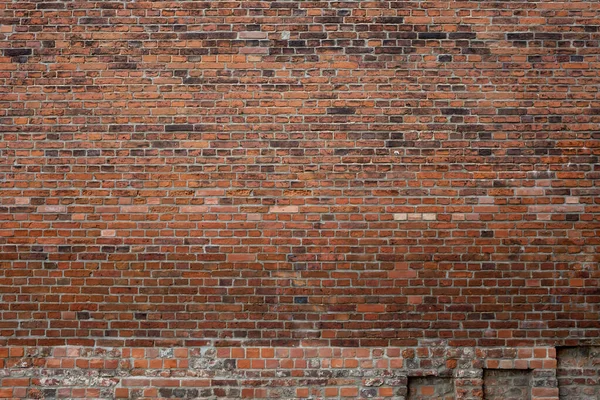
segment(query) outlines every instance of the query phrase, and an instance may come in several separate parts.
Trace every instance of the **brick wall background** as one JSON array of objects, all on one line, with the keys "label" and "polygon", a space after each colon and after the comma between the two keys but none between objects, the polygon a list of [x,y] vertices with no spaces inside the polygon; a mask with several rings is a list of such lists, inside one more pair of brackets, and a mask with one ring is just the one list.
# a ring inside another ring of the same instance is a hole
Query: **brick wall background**
[{"label": "brick wall background", "polygon": [[191,1],[0,1],[0,398],[41,398],[348,397],[418,399],[430,396],[461,399],[504,398],[530,382],[525,395],[535,400],[597,398],[599,365],[593,361],[599,344],[600,142],[600,11],[598,1]]}]

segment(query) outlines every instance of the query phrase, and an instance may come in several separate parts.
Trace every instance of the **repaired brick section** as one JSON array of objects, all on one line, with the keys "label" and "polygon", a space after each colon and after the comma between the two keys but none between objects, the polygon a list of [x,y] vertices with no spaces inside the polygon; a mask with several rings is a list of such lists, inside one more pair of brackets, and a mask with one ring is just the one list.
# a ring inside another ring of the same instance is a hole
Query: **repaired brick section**
[{"label": "repaired brick section", "polygon": [[484,369],[484,400],[530,400],[532,388],[532,370],[498,369],[496,370]]},{"label": "repaired brick section", "polygon": [[434,377],[409,377],[408,382],[408,396],[407,400],[429,400],[433,399],[444,400],[455,400],[454,391],[454,387],[452,378]]},{"label": "repaired brick section", "polygon": [[559,387],[559,398],[562,400],[584,400],[600,398],[600,346],[580,346],[578,347],[563,347],[557,349],[558,367],[557,372],[557,376]]}]

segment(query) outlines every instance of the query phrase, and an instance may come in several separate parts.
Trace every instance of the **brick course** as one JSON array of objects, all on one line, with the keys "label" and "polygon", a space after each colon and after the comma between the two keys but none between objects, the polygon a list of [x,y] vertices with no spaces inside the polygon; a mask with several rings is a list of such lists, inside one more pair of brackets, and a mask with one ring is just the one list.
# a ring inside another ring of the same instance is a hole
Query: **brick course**
[{"label": "brick course", "polygon": [[[343,397],[398,398],[409,396],[409,382],[452,381],[455,399],[482,398],[484,371],[531,370],[531,399],[556,399],[559,392],[581,397],[594,393],[570,368],[557,370],[556,348],[590,355],[600,344],[599,272],[600,14],[597,2],[385,1],[270,1],[52,1],[0,1],[0,372],[0,397],[5,398]],[[463,364],[453,351],[468,353]]]}]

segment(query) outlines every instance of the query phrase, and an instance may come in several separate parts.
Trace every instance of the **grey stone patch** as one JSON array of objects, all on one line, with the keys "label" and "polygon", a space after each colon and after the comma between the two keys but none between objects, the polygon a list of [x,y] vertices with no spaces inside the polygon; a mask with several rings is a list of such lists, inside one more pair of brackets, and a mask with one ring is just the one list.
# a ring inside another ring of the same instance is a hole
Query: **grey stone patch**
[{"label": "grey stone patch", "polygon": [[174,356],[174,350],[171,348],[162,348],[164,349],[159,349],[159,357],[162,358],[173,358]]},{"label": "grey stone patch", "polygon": [[373,379],[369,379],[365,380],[365,386],[370,387],[375,386],[379,386],[383,385],[384,381],[383,379],[379,378],[375,378]]},{"label": "grey stone patch", "polygon": [[365,388],[360,391],[360,397],[365,398],[372,398],[377,396],[377,392],[378,392],[376,388]]}]

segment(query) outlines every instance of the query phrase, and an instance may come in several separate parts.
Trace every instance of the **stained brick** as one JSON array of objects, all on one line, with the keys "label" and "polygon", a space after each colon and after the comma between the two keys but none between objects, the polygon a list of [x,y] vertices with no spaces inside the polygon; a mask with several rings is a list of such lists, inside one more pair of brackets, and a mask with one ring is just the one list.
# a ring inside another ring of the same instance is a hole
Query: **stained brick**
[{"label": "stained brick", "polygon": [[351,107],[333,107],[327,109],[327,113],[330,114],[350,115],[356,113],[356,109]]},{"label": "stained brick", "polygon": [[11,57],[28,56],[32,54],[32,49],[28,48],[5,48],[4,51],[4,55],[7,57]]},{"label": "stained brick", "polygon": [[484,374],[484,398],[491,400],[519,400],[517,399],[527,400],[532,398],[532,375],[531,371],[525,370],[502,369],[496,370],[485,369]]},{"label": "stained brick", "polygon": [[597,398],[600,394],[600,381],[598,373],[598,360],[600,360],[600,348],[596,346],[582,346],[578,347],[566,347],[558,348],[557,354],[558,364],[556,374],[558,380],[559,396],[560,399],[579,400]]},{"label": "stained brick", "polygon": [[439,377],[409,377],[408,382],[408,400],[415,400],[436,399],[451,400],[455,399],[453,383],[452,379]]}]

